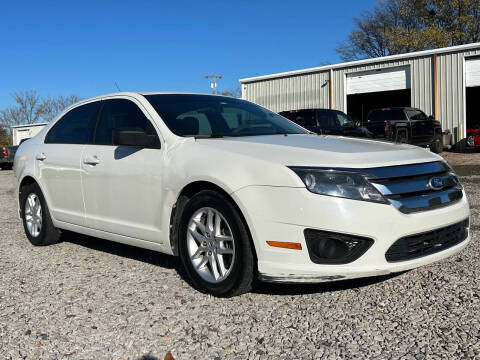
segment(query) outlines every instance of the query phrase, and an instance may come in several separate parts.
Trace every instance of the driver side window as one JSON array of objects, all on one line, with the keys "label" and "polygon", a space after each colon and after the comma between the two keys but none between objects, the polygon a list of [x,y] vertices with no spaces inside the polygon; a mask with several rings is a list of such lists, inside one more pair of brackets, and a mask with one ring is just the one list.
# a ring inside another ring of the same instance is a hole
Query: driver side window
[{"label": "driver side window", "polygon": [[153,138],[152,145],[153,148],[160,148],[160,141],[153,125],[136,104],[129,100],[125,99],[113,99],[109,100],[106,100],[101,111],[101,115],[95,131],[95,136],[94,143],[98,145],[113,145],[113,135],[115,130],[140,130],[151,136]]}]

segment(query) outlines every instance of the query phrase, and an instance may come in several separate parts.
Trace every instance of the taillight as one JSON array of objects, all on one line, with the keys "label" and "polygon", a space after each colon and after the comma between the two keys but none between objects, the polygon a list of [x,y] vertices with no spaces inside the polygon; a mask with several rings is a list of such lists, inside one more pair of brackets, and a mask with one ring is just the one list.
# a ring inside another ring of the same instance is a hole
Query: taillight
[{"label": "taillight", "polygon": [[390,124],[386,123],[385,126],[385,134],[387,134],[387,135],[392,133],[392,128]]},{"label": "taillight", "polygon": [[2,149],[2,154],[4,157],[8,157],[8,153],[9,154],[7,149],[5,148]]}]

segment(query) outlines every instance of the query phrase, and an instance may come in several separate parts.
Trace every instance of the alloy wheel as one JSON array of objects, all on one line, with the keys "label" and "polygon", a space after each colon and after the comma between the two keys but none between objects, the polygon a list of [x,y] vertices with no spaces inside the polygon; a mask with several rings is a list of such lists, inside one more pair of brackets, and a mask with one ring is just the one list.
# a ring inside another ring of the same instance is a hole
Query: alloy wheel
[{"label": "alloy wheel", "polygon": [[190,219],[188,223],[187,240],[187,245],[188,255],[195,270],[201,278],[210,283],[218,283],[224,280],[229,274],[233,268],[235,256],[235,241],[230,226],[223,215],[216,209],[209,207],[205,207],[196,211]]},{"label": "alloy wheel", "polygon": [[28,231],[32,237],[38,237],[41,231],[42,227],[42,208],[39,197],[35,194],[31,193],[27,198],[25,202],[25,219]]}]

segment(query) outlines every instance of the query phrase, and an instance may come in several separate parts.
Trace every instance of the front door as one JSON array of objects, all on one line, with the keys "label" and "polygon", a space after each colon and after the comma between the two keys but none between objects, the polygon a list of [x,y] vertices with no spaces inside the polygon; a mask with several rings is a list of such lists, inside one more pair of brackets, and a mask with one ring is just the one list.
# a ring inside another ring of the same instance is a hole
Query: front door
[{"label": "front door", "polygon": [[[160,235],[161,231],[160,212],[162,201],[162,153],[157,131],[141,104],[125,98],[105,100],[95,132],[93,144],[85,146],[81,162],[87,226],[96,229],[147,241],[161,242]],[[156,145],[151,148],[145,148],[114,145],[113,136],[115,130],[139,129],[156,136]]]}]

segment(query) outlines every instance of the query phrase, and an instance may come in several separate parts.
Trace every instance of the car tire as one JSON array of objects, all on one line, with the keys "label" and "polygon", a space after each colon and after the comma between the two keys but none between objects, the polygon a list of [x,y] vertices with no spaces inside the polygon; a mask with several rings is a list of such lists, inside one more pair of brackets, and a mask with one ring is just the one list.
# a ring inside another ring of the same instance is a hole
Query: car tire
[{"label": "car tire", "polygon": [[[211,294],[218,297],[231,297],[248,292],[254,287],[256,266],[251,239],[245,223],[236,207],[224,196],[215,191],[205,190],[196,194],[186,203],[181,215],[178,230],[179,254],[189,280],[194,287],[202,292]],[[211,216],[211,222],[212,226],[208,226]],[[229,238],[233,240],[221,241]]]},{"label": "car tire", "polygon": [[430,146],[431,151],[437,154],[441,153],[443,150],[443,140],[442,136],[437,136]]},{"label": "car tire", "polygon": [[22,221],[27,238],[34,246],[45,246],[54,244],[60,242],[61,232],[54,226],[44,197],[39,187],[36,183],[32,183],[21,188],[20,193],[20,204]]},{"label": "car tire", "polygon": [[475,147],[475,134],[473,133],[469,133],[467,136],[466,145],[471,148]]}]

